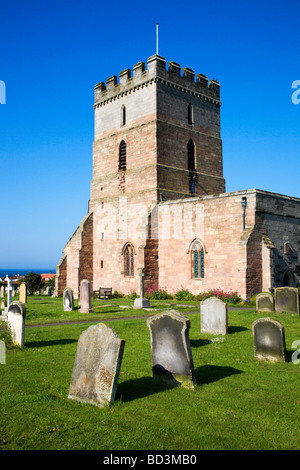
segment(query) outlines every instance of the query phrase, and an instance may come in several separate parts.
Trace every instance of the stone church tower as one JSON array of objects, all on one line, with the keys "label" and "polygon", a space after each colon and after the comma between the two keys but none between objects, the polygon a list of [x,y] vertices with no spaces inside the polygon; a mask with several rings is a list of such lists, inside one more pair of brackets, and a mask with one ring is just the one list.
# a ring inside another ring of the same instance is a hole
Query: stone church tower
[{"label": "stone church tower", "polygon": [[[144,270],[145,287],[160,284],[171,291],[183,286],[196,293],[215,287],[237,290],[245,298],[281,283],[284,275],[290,276],[290,283],[296,284],[300,275],[298,257],[287,260],[277,252],[281,250],[275,243],[275,237],[281,247],[280,235],[274,228],[280,226],[295,256],[299,251],[299,200],[255,190],[225,194],[222,158],[222,143],[220,135],[220,84],[215,80],[208,81],[206,76],[198,74],[173,62],[167,64],[163,57],[155,55],[148,59],[147,66],[141,61],[133,67],[133,73],[128,69],[108,79],[95,86],[95,132],[93,152],[93,173],[88,213],[64,248],[63,255],[57,267],[56,292],[61,293],[66,286],[71,287],[77,297],[81,279],[89,279],[94,290],[107,286],[124,293],[139,292],[139,271]],[[247,218],[241,207],[241,201],[247,201]],[[286,222],[295,222],[295,216],[298,222],[287,227]]]}]

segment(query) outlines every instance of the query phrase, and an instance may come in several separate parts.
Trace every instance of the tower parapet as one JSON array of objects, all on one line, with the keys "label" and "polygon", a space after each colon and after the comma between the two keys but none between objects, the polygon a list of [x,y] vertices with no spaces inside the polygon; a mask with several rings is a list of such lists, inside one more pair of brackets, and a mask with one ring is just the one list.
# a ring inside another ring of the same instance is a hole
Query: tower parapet
[{"label": "tower parapet", "polygon": [[147,61],[147,70],[144,62],[137,63],[133,68],[133,77],[130,69],[126,69],[120,72],[119,79],[115,75],[106,79],[106,84],[103,82],[98,83],[94,88],[95,94],[95,102],[94,107],[102,106],[107,102],[113,99],[117,99],[125,94],[130,93],[153,82],[160,82],[168,86],[174,87],[195,95],[202,99],[210,101],[219,106],[221,105],[220,100],[220,83],[214,79],[208,80],[207,76],[200,73],[196,75],[196,81],[194,71],[186,67],[182,68],[182,76],[180,65],[172,61],[168,62],[168,70],[166,67],[166,59],[158,55],[153,55]]}]

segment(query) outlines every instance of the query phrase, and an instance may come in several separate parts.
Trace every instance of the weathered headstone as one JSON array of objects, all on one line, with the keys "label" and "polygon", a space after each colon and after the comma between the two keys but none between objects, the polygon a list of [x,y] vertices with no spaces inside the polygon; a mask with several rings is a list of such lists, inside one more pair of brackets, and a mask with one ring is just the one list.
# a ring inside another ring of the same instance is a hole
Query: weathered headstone
[{"label": "weathered headstone", "polygon": [[73,292],[71,288],[68,287],[64,289],[63,294],[63,303],[64,311],[73,311],[74,309],[74,303]]},{"label": "weathered headstone", "polygon": [[0,297],[3,298],[4,296],[4,288],[3,284],[0,288]]},{"label": "weathered headstone", "polygon": [[216,335],[223,334],[221,335],[226,335],[228,330],[228,311],[227,304],[222,301],[216,297],[210,297],[204,301],[200,302],[200,315],[201,333],[208,333]]},{"label": "weathered headstone", "polygon": [[25,282],[23,282],[20,284],[19,293],[19,299],[22,303],[26,304],[27,302],[27,288]]},{"label": "weathered headstone", "polygon": [[194,373],[194,369],[189,336],[190,321],[179,312],[175,310],[169,310],[148,318],[147,323],[150,333],[152,364],[153,379],[162,381],[171,385],[181,385],[186,388],[193,388],[196,383]]},{"label": "weathered headstone", "polygon": [[254,354],[256,359],[261,360],[265,360],[285,362],[286,358],[285,333],[283,325],[279,322],[271,318],[260,318],[252,324],[253,339],[254,345]]},{"label": "weathered headstone", "polygon": [[281,287],[279,288],[275,288],[275,309],[277,313],[283,312],[299,314],[299,292],[298,288],[290,287]]},{"label": "weathered headstone", "polygon": [[8,324],[11,331],[13,342],[16,345],[22,347],[24,346],[25,328],[26,310],[25,306],[22,302],[18,301],[13,301],[8,308],[7,320]]},{"label": "weathered headstone", "polygon": [[5,364],[6,362],[6,349],[5,342],[1,340],[0,341],[0,364]]},{"label": "weathered headstone", "polygon": [[100,323],[90,327],[82,333],[79,339],[77,349],[68,398],[83,402],[87,402],[99,406],[103,406],[113,402],[115,397],[124,349],[125,341],[120,338],[115,331],[104,324]]},{"label": "weathered headstone", "polygon": [[263,293],[259,293],[256,297],[256,310],[260,312],[270,312],[270,313],[274,311],[274,298],[272,294],[268,292],[261,292]]},{"label": "weathered headstone", "polygon": [[91,294],[90,283],[87,279],[83,279],[80,284],[80,308],[79,312],[84,313],[89,313],[94,312],[94,311],[91,306]]},{"label": "weathered headstone", "polygon": [[144,298],[144,270],[142,269],[139,275],[140,275],[140,297],[135,299],[134,302],[134,308],[150,308],[150,303],[148,299]]},{"label": "weathered headstone", "polygon": [[1,307],[0,305],[1,310],[5,310],[6,308],[6,304],[7,306],[6,301],[7,300],[3,299],[1,301]]}]

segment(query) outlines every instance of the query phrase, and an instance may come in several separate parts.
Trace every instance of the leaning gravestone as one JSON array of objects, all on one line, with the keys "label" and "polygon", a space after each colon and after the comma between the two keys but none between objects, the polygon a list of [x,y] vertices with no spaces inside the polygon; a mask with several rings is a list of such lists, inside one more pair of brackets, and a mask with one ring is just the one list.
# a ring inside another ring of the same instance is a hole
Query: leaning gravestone
[{"label": "leaning gravestone", "polygon": [[20,284],[19,293],[19,299],[22,303],[26,304],[27,302],[27,288],[25,282],[23,282]]},{"label": "leaning gravestone", "polygon": [[153,316],[146,321],[150,331],[152,365],[153,379],[162,381],[171,385],[181,385],[186,388],[193,388],[196,383],[194,375],[194,369],[189,336],[188,331],[190,327],[190,322],[179,312],[175,310],[169,310]]},{"label": "leaning gravestone", "polygon": [[275,288],[275,309],[277,313],[283,312],[299,314],[299,292],[298,288],[290,287],[281,287],[279,288]]},{"label": "leaning gravestone", "polygon": [[78,344],[68,398],[83,402],[87,402],[99,406],[103,406],[113,402],[115,397],[121,365],[125,343],[116,333],[116,332],[103,323],[91,326],[81,334]]},{"label": "leaning gravestone", "polygon": [[9,327],[11,331],[13,343],[18,346],[22,347],[24,346],[25,328],[26,310],[25,306],[22,302],[18,301],[12,302],[8,308],[7,321]]},{"label": "leaning gravestone", "polygon": [[90,283],[87,279],[83,279],[80,284],[80,308],[79,312],[84,313],[89,313],[94,312],[94,311],[91,306],[91,296]]},{"label": "leaning gravestone", "polygon": [[74,309],[74,303],[73,292],[71,288],[68,287],[64,289],[63,294],[63,303],[64,311],[73,311]]},{"label": "leaning gravestone", "polygon": [[210,297],[204,301],[200,302],[200,313],[201,333],[208,333],[216,335],[223,334],[221,335],[226,335],[228,330],[228,311],[227,304],[222,301],[216,297]]},{"label": "leaning gravestone", "polygon": [[256,359],[261,360],[265,360],[267,359],[274,362],[285,362],[286,358],[285,336],[283,324],[271,318],[260,318],[252,324],[253,339],[254,345],[254,354]]},{"label": "leaning gravestone", "polygon": [[268,312],[270,313],[274,311],[274,298],[272,294],[268,292],[262,292],[256,296],[256,310],[260,312]]}]

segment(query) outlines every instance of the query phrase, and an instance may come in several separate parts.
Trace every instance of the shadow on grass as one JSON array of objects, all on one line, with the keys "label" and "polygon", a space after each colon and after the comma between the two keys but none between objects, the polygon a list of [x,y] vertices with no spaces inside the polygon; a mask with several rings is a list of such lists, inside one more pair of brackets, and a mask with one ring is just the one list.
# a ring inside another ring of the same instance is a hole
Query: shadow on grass
[{"label": "shadow on grass", "polygon": [[[292,360],[292,356],[294,352],[295,354],[295,350],[287,350],[286,348],[286,355],[285,353],[286,362],[293,362]],[[296,359],[299,359],[299,357],[298,355]]]},{"label": "shadow on grass", "polygon": [[211,343],[213,342],[209,339],[198,339],[196,340],[192,339],[191,338],[190,343],[193,348],[197,348]]},{"label": "shadow on grass", "polygon": [[[175,388],[181,384],[175,385],[167,384],[161,381],[154,381],[152,377],[141,377],[143,378],[129,380],[119,383],[116,396],[116,400],[120,398],[123,402],[127,402],[142,398],[165,391],[167,389]],[[208,365],[206,366],[201,366],[195,370],[195,375],[197,386],[205,385],[217,381],[235,374],[241,374],[243,371],[231,367],[213,366]]]},{"label": "shadow on grass", "polygon": [[[208,344],[213,343],[214,341],[210,339],[191,339],[190,342],[191,346],[195,348],[207,345]],[[229,326],[228,329],[228,334],[233,334],[241,332],[246,331],[249,329],[244,327],[238,326]],[[225,339],[225,335],[218,335],[216,336],[220,336]]]},{"label": "shadow on grass", "polygon": [[238,326],[228,326],[228,334],[232,334],[241,332],[249,330],[247,329],[249,328]]},{"label": "shadow on grass", "polygon": [[74,343],[77,343],[78,341],[74,339],[61,339],[59,340],[39,341],[26,342],[26,339],[25,342],[25,347],[27,348],[44,347],[62,345]]},{"label": "shadow on grass", "polygon": [[123,402],[129,402],[137,399],[146,397],[155,394],[159,393],[167,389],[174,388],[178,385],[168,385],[164,383],[158,381],[154,381],[152,377],[141,377],[143,378],[128,380],[118,384],[116,399],[122,399]]},{"label": "shadow on grass", "polygon": [[195,370],[195,375],[196,381],[198,385],[203,385],[218,381],[229,376],[243,373],[243,371],[230,367],[224,366],[220,366],[206,365],[200,367]]}]

